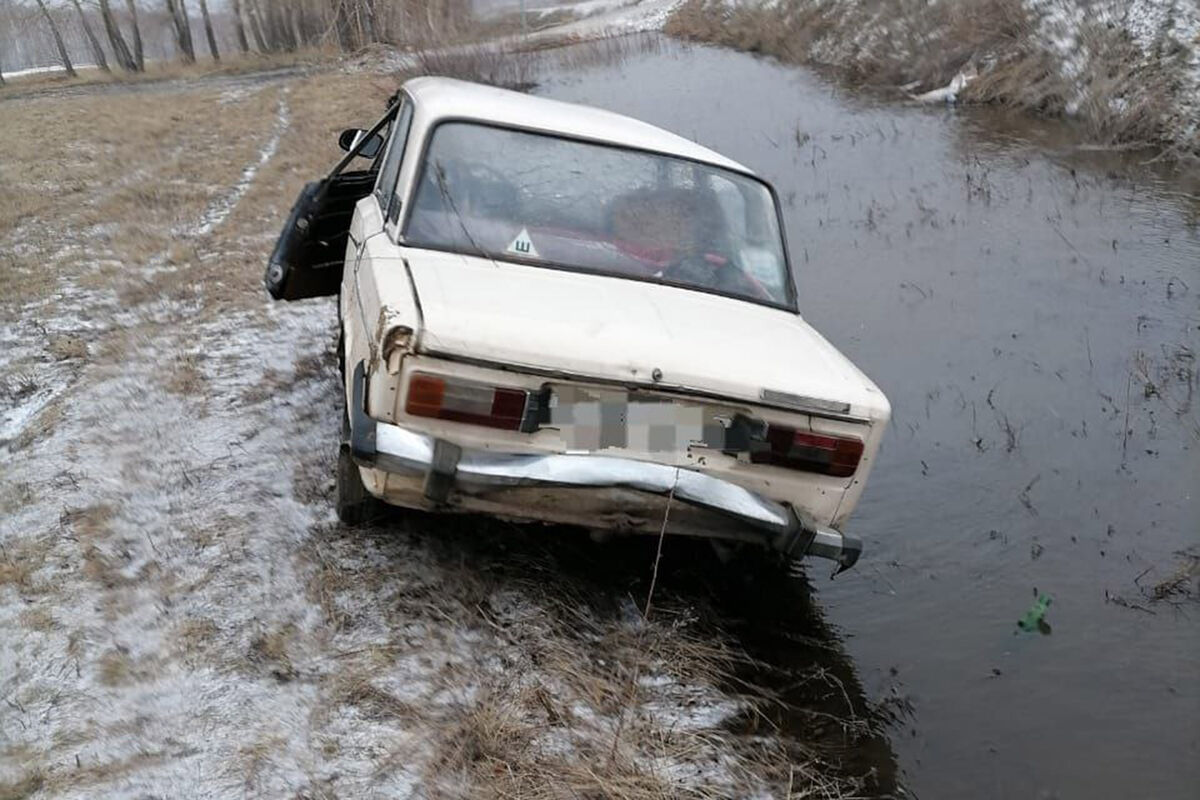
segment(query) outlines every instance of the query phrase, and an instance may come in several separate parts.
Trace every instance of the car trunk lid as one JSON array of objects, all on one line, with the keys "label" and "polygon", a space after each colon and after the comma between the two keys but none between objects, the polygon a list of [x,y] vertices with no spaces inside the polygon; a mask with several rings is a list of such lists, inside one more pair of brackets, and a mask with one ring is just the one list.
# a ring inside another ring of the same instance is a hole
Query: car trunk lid
[{"label": "car trunk lid", "polygon": [[887,401],[870,380],[794,312],[672,286],[425,250],[405,251],[424,315],[419,348],[428,353],[575,377],[689,392],[809,410],[825,408],[829,413],[872,419],[887,418]]}]

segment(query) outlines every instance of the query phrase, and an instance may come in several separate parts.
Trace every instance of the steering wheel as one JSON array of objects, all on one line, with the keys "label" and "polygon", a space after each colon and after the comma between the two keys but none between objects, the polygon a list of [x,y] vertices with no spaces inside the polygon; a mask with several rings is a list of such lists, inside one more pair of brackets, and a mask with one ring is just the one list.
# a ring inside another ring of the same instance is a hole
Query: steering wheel
[{"label": "steering wheel", "polygon": [[751,297],[764,300],[771,300],[770,294],[759,283],[737,266],[732,258],[721,252],[710,252],[686,254],[662,270],[663,277],[679,282]]}]

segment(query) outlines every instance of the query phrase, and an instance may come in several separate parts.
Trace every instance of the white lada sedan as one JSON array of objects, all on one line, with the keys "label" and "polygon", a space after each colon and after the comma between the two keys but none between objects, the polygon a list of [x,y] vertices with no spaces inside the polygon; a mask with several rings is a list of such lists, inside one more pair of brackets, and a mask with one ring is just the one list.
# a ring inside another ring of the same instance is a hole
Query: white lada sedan
[{"label": "white lada sedan", "polygon": [[[327,178],[308,185],[294,208],[268,265],[266,287],[279,300],[338,294],[346,413],[338,470],[338,512],[345,522],[363,521],[379,504],[583,526],[594,531],[649,533],[670,533],[761,544],[791,558],[809,555],[835,560],[843,570],[859,559],[861,542],[844,531],[877,453],[891,409],[881,390],[801,318],[774,190],[744,166],[679,136],[613,113],[449,79],[426,77],[407,81],[373,129],[342,132],[345,157]],[[347,170],[356,158],[368,159],[369,169]]]}]

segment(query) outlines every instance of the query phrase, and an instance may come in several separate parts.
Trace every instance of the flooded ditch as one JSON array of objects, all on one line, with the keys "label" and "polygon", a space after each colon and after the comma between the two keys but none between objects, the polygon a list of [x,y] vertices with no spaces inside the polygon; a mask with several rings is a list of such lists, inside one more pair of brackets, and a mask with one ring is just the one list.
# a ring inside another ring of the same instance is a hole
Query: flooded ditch
[{"label": "flooded ditch", "polygon": [[[659,51],[548,81],[538,91],[627,113],[682,133],[733,157],[774,181],[782,198],[804,315],[880,384],[894,405],[893,427],[852,528],[867,540],[860,567],[832,582],[812,572],[815,600],[832,629],[840,632],[867,696],[901,710],[890,734],[905,785],[922,797],[1189,797],[1200,782],[1200,607],[1169,589],[1195,585],[1195,559],[1200,553],[1200,414],[1195,357],[1200,343],[1200,174],[1144,163],[1149,156],[1079,150],[1067,125],[1030,121],[987,109],[921,109],[851,95],[811,72],[713,48],[664,45]],[[812,623],[804,601],[769,603],[753,587],[729,599],[729,614],[746,619],[742,642],[763,662],[785,668],[812,653],[785,643]],[[1048,635],[1019,633],[1015,624],[1039,592],[1052,596]]]}]

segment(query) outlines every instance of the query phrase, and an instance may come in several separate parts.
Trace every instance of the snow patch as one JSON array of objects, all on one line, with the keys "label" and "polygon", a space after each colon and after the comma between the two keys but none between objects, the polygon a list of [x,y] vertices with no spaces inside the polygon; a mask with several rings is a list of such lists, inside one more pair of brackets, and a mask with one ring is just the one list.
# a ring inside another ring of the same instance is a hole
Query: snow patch
[{"label": "snow patch", "polygon": [[258,159],[245,168],[239,180],[227,194],[214,200],[204,212],[199,223],[189,233],[194,236],[206,235],[226,219],[249,189],[259,169],[273,157],[278,148],[280,142],[290,123],[290,111],[287,101],[288,88],[284,87],[280,93],[277,107],[275,124],[270,135],[260,151]]}]

